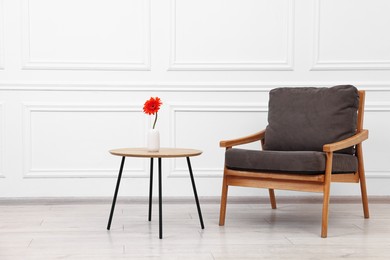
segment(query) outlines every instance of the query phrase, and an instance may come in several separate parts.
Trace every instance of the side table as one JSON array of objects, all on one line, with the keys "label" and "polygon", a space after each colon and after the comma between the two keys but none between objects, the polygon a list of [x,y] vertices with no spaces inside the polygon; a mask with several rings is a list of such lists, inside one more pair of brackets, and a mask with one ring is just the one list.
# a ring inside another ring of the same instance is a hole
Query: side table
[{"label": "side table", "polygon": [[198,198],[192,169],[190,161],[190,157],[201,155],[202,151],[193,149],[169,148],[162,148],[157,152],[150,152],[145,148],[122,148],[120,149],[116,149],[108,151],[114,155],[122,157],[120,168],[118,176],[111,209],[107,227],[107,230],[110,230],[111,224],[116,202],[118,192],[123,170],[124,165],[126,157],[133,157],[150,158],[150,175],[149,198],[149,211],[148,220],[151,221],[152,203],[153,172],[153,159],[158,157],[158,165],[159,207],[159,237],[161,240],[163,236],[162,227],[162,158],[171,158],[186,157],[187,162],[196,204],[199,217],[200,221],[201,228],[204,229],[204,225],[202,215]]}]

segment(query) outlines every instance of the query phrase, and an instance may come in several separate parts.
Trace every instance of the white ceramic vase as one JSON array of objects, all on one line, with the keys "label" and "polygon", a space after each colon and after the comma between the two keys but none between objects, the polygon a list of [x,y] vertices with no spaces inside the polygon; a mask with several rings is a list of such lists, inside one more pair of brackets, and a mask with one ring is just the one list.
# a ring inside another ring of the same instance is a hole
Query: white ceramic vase
[{"label": "white ceramic vase", "polygon": [[159,130],[155,129],[150,129],[147,136],[147,150],[150,152],[158,152],[160,148],[160,139]]}]

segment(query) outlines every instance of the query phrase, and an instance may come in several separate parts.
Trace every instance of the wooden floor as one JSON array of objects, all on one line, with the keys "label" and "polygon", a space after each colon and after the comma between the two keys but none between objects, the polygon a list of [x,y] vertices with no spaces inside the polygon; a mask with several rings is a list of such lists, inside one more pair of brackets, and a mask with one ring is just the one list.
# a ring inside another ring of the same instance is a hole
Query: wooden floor
[{"label": "wooden floor", "polygon": [[320,236],[321,218],[321,203],[279,203],[277,210],[272,210],[268,204],[228,204],[226,226],[218,227],[219,203],[204,203],[200,200],[205,224],[205,229],[201,230],[195,205],[191,202],[183,203],[165,203],[163,207],[164,239],[158,239],[158,206],[154,205],[152,222],[147,222],[147,204],[118,202],[111,229],[107,232],[106,227],[110,206],[109,202],[95,203],[11,203],[0,203],[0,260],[17,259],[138,259],[312,259],[390,259],[390,205],[386,203],[374,203],[370,205],[371,219],[363,219],[361,203],[335,203],[330,205],[330,214],[328,238],[323,240]]}]

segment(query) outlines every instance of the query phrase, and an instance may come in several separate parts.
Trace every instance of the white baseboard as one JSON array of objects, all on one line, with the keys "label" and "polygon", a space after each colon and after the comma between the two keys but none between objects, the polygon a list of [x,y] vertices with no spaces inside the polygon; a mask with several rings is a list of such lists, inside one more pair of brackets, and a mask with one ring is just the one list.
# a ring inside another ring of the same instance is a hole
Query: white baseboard
[{"label": "white baseboard", "polygon": [[[33,198],[20,197],[16,198],[0,198],[0,206],[11,205],[45,205],[78,204],[111,204],[113,198],[109,197],[55,197],[45,197]],[[299,204],[308,203],[318,204],[322,203],[322,195],[317,195],[313,196],[276,196],[277,203]],[[248,196],[236,196],[228,198],[228,203],[237,204],[269,204],[269,198],[264,196],[260,197]],[[360,196],[335,196],[331,198],[330,203],[345,204],[361,203],[361,199]],[[194,198],[190,196],[186,197],[163,197],[163,203],[172,204],[187,204],[194,203]],[[119,197],[116,203],[135,204],[146,204],[148,201],[148,197]],[[369,196],[369,203],[381,204],[386,203],[390,203],[390,196]],[[208,197],[200,197],[199,199],[201,204],[220,204],[220,196],[210,196]],[[157,203],[157,197],[153,197],[153,202]]]}]

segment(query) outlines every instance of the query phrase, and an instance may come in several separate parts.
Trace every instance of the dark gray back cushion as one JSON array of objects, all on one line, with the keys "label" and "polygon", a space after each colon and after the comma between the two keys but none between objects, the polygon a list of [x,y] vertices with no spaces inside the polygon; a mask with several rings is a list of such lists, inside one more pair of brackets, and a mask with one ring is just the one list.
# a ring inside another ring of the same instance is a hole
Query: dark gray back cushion
[{"label": "dark gray back cushion", "polygon": [[[324,144],[336,142],[349,137],[355,134],[357,125],[357,112],[359,104],[359,96],[358,91],[354,86],[348,85],[341,85],[329,88],[277,88],[270,91],[269,100],[268,125],[266,129],[265,136],[264,150],[288,151],[322,151]],[[355,150],[351,147],[338,152],[353,154]]]}]

